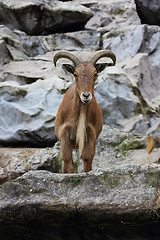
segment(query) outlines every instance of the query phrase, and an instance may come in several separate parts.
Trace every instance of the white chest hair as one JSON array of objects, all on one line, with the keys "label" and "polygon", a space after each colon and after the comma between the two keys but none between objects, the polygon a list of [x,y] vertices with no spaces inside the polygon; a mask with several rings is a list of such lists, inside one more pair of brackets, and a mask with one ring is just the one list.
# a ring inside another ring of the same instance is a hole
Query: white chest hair
[{"label": "white chest hair", "polygon": [[79,152],[79,156],[81,157],[82,152],[84,148],[84,144],[86,137],[87,139],[86,128],[86,115],[84,111],[83,110],[80,114],[78,124],[76,136],[76,143],[78,144]]}]

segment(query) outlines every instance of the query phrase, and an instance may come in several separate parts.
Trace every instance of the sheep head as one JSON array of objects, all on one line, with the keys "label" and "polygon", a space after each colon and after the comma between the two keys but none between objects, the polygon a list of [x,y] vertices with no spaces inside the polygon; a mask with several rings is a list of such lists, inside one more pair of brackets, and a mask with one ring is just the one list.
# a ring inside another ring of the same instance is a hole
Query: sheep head
[{"label": "sheep head", "polygon": [[[97,74],[104,70],[106,66],[115,65],[116,61],[116,58],[113,52],[106,50],[101,50],[97,52],[96,52],[92,58],[88,61],[83,61],[72,53],[65,51],[61,51],[55,54],[53,60],[55,67],[58,60],[58,59],[62,58],[66,58],[72,61],[74,65],[68,64],[63,64],[63,68],[67,71],[73,74],[75,78],[77,89],[78,94],[80,98],[83,103],[87,103],[91,102],[94,91],[94,87],[95,81],[97,77]],[[110,64],[106,63],[97,63],[98,60],[104,57],[108,57],[112,59],[113,63]]]}]

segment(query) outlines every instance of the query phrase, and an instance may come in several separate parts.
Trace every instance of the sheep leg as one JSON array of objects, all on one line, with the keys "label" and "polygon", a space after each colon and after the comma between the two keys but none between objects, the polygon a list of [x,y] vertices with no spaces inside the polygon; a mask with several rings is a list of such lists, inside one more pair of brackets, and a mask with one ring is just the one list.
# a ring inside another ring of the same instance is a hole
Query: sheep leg
[{"label": "sheep leg", "polygon": [[149,154],[150,154],[155,146],[155,144],[154,137],[148,137],[148,141],[147,145],[146,150],[148,153]]},{"label": "sheep leg", "polygon": [[85,144],[85,146],[82,153],[81,157],[83,161],[83,170],[84,172],[88,172],[92,170],[92,164],[95,153],[96,143],[96,138],[94,129],[93,129],[89,127],[87,130],[87,138]]},{"label": "sheep leg", "polygon": [[88,172],[92,170],[92,162],[94,157],[95,151],[95,145],[94,143],[90,144],[92,143],[87,143],[82,153],[82,157],[81,155],[83,162],[83,170],[84,172]]},{"label": "sheep leg", "polygon": [[72,157],[72,152],[73,148],[69,138],[68,130],[66,129],[65,128],[61,134],[61,152],[64,163],[63,169],[63,173],[74,173],[74,165]]}]

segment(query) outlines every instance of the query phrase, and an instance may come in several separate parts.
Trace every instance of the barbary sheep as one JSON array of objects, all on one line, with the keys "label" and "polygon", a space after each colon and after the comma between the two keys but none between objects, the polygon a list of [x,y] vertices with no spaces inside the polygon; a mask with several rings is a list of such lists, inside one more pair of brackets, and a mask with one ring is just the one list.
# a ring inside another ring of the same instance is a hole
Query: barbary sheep
[{"label": "barbary sheep", "polygon": [[74,173],[74,165],[72,157],[72,149],[79,149],[79,155],[83,161],[83,168],[84,172],[92,171],[92,162],[95,154],[96,140],[102,130],[103,120],[102,112],[99,106],[96,101],[94,94],[94,86],[97,76],[97,74],[104,70],[108,63],[101,63],[97,64],[97,62],[100,58],[107,57],[111,58],[113,62],[111,65],[115,65],[116,61],[116,57],[111,51],[105,50],[101,50],[96,52],[92,58],[88,61],[83,61],[75,55],[67,51],[63,51],[57,52],[54,56],[53,60],[55,67],[57,62],[61,58],[67,58],[73,62],[73,66],[69,64],[63,64],[63,68],[74,75],[76,83],[69,88],[65,94],[62,102],[57,113],[54,126],[56,135],[61,142],[61,151],[62,157],[64,162],[63,173]]}]

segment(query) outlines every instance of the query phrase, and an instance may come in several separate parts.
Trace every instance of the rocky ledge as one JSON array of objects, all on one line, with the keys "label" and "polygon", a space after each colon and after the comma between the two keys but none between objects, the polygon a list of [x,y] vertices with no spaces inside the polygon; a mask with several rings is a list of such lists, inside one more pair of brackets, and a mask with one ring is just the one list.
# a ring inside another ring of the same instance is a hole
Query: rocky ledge
[{"label": "rocky ledge", "polygon": [[0,190],[0,230],[2,239],[81,239],[152,239],[156,239],[160,233],[159,223],[160,205],[159,181],[160,177],[160,169],[159,165],[155,164],[154,165],[134,166],[105,171],[94,171],[86,174],[84,173],[70,175],[66,175],[51,173],[47,171],[31,171],[13,181],[3,184]]},{"label": "rocky ledge", "polygon": [[159,163],[160,159],[160,149],[155,148],[150,155],[145,151],[146,141],[147,139],[138,135],[128,133],[105,126],[97,142],[96,154],[93,163],[93,171],[86,173],[82,173],[82,163],[74,152],[74,158],[76,162],[76,168],[79,173],[71,174],[61,174],[62,166],[62,161],[59,155],[59,146],[58,142],[53,148],[35,149],[0,149],[0,159],[4,166],[0,170],[1,185],[0,188],[0,231],[2,239],[8,240],[35,239],[39,240],[43,239],[78,240],[86,239],[88,240],[93,239],[97,240],[102,239],[121,239],[125,240],[132,239],[136,240],[141,239],[157,239],[160,233],[159,223],[160,225],[160,180],[160,167]]}]

